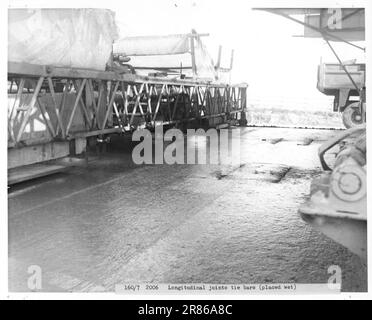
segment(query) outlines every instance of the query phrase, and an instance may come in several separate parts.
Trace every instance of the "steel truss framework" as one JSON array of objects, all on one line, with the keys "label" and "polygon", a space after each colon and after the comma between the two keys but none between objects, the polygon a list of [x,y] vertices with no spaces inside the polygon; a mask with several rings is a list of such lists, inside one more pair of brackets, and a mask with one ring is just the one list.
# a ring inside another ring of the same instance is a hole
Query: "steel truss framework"
[{"label": "steel truss framework", "polygon": [[[70,139],[77,136],[83,137],[135,130],[140,126],[154,127],[159,124],[177,125],[183,122],[221,117],[224,121],[238,118],[240,113],[246,110],[246,85],[229,86],[224,84],[198,81],[176,80],[142,77],[134,75],[119,75],[112,72],[99,72],[87,70],[66,69],[10,63],[8,67],[8,93],[15,95],[14,102],[8,111],[8,143],[15,146],[21,142],[23,133],[30,120],[33,110],[38,109],[45,125],[52,139]],[[77,113],[78,108],[83,116],[83,122],[84,130],[74,133],[71,128]],[[49,95],[51,103],[47,106],[40,101],[41,96]],[[24,95],[31,96],[30,102],[24,105],[20,102],[24,100]],[[68,94],[71,99],[66,99]]]}]

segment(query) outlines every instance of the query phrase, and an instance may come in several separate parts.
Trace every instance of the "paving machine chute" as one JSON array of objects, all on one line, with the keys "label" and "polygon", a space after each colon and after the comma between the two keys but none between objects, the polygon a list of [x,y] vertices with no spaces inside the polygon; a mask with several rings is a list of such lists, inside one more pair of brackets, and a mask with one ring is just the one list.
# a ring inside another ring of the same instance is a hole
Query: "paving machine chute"
[{"label": "paving machine chute", "polygon": [[[348,248],[366,261],[367,257],[367,213],[366,209],[367,191],[366,154],[366,126],[363,124],[360,126],[348,129],[322,145],[319,150],[319,155],[322,166],[325,171],[320,177],[312,181],[311,188],[310,198],[305,204],[300,207],[299,211],[304,220],[323,233]],[[336,153],[336,157],[331,160],[330,155],[335,148],[339,150]],[[332,165],[328,162],[334,162]]]}]

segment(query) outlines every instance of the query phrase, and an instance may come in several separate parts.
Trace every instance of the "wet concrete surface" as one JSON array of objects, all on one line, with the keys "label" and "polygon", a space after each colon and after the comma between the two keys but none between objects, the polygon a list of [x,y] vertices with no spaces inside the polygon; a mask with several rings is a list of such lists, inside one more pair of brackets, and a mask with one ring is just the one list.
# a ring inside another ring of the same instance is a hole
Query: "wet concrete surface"
[{"label": "wet concrete surface", "polygon": [[342,291],[367,291],[367,270],[360,258],[307,225],[298,214],[297,209],[308,197],[311,180],[322,172],[316,152],[321,143],[338,131],[273,128],[241,128],[241,166],[197,165],[134,165],[127,144],[94,158],[86,167],[74,168],[67,172],[21,184],[11,188],[9,194],[9,291],[27,291],[28,267],[35,264],[42,268],[42,291],[113,291],[116,284],[153,282],[160,283],[274,283],[285,282],[308,283],[326,283],[329,276],[327,272],[329,265],[341,266],[343,279]]}]

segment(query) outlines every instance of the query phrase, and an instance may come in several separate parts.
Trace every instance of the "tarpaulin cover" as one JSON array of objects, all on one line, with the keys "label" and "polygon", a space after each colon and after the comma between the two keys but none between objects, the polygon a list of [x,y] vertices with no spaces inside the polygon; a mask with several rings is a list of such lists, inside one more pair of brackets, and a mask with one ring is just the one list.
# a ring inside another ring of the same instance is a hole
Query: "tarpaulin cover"
[{"label": "tarpaulin cover", "polygon": [[105,9],[9,9],[8,36],[8,61],[17,62],[25,62],[34,64],[49,65],[64,67],[85,68],[99,70],[105,70],[106,64],[109,60],[112,52],[112,43],[117,37],[117,32],[113,12]]},{"label": "tarpaulin cover", "polygon": [[167,36],[149,36],[129,37],[118,40],[114,44],[113,50],[114,54],[124,54],[128,56],[136,56],[157,55],[180,54],[185,53],[189,51],[189,38],[184,35],[171,35]]},{"label": "tarpaulin cover", "polygon": [[[130,37],[121,39],[114,43],[114,54],[123,54],[131,57],[130,64],[136,68],[136,72],[140,74],[142,73],[146,74],[159,68],[166,69],[171,69],[178,68],[182,65],[182,73],[188,76],[195,76],[199,78],[215,79],[217,74],[215,70],[213,61],[200,39],[195,38],[194,44],[196,75],[193,75],[191,70],[192,64],[190,41],[189,35],[172,35],[170,36],[160,36]],[[141,67],[145,68],[141,73]]]}]

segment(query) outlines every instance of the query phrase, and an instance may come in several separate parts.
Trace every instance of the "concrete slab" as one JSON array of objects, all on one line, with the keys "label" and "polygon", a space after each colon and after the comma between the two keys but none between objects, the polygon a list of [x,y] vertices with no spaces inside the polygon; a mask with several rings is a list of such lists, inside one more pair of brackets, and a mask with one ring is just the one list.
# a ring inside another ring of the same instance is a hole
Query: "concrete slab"
[{"label": "concrete slab", "polygon": [[15,168],[8,171],[8,185],[11,185],[25,181],[30,180],[60,172],[62,172],[68,169],[68,167],[62,165],[50,164],[34,164],[31,165]]},{"label": "concrete slab", "polygon": [[[116,285],[130,282],[169,283],[270,283],[275,282],[326,283],[329,276],[328,268],[331,264],[340,266],[343,278],[342,289],[346,291],[365,291],[367,287],[367,268],[356,255],[312,228],[303,221],[297,211],[309,194],[311,180],[322,172],[316,152],[322,140],[334,135],[333,131],[269,128],[243,128],[241,143],[241,167],[213,165],[133,165],[129,146],[103,154],[85,167],[73,168],[60,176],[44,178],[37,184],[16,185],[9,191],[9,287],[11,291],[27,291],[28,266],[39,265],[43,274],[43,291],[71,291],[76,292],[113,291]],[[284,137],[278,144],[263,142],[262,138],[270,139]],[[308,145],[298,145],[307,138],[320,137]]]}]

